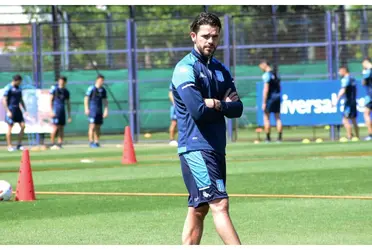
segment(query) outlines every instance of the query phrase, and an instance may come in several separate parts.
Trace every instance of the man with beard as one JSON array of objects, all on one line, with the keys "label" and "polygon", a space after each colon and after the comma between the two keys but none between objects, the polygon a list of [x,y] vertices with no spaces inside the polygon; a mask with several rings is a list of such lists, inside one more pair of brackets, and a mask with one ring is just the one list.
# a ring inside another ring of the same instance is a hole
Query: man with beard
[{"label": "man with beard", "polygon": [[226,190],[226,161],[225,157],[226,139],[226,127],[225,118],[237,118],[242,115],[243,105],[238,96],[233,80],[229,71],[225,66],[213,57],[215,51],[219,43],[221,31],[221,22],[216,15],[209,13],[200,13],[190,26],[190,35],[195,48],[177,64],[174,71],[172,80],[174,101],[177,115],[179,132],[178,149],[183,177],[186,186],[189,193],[188,204],[188,212],[184,226],[182,237],[183,245],[199,244],[202,236],[204,219],[210,208],[212,213],[217,232],[225,244],[241,245],[240,240],[235,230],[229,215],[229,202]]}]

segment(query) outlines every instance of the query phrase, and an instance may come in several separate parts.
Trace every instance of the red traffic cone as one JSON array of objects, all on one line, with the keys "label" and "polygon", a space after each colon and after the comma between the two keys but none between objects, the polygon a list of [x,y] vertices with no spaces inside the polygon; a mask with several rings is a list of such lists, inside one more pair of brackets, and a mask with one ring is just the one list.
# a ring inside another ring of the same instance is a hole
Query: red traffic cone
[{"label": "red traffic cone", "polygon": [[131,134],[130,127],[128,126],[125,127],[124,139],[124,143],[122,159],[122,164],[133,164],[137,163],[134,147]]},{"label": "red traffic cone", "polygon": [[17,186],[15,200],[18,201],[32,201],[36,200],[33,181],[30,160],[29,151],[30,150],[26,149],[23,152],[22,157]]}]

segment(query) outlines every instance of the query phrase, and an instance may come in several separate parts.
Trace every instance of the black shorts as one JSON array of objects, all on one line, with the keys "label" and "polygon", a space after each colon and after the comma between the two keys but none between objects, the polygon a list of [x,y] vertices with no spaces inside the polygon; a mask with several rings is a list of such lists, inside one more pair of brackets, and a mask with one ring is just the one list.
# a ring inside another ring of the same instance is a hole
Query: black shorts
[{"label": "black shorts", "polygon": [[281,103],[281,99],[279,98],[275,98],[277,99],[272,99],[267,101],[266,106],[265,113],[280,113]]},{"label": "black shorts", "polygon": [[10,125],[14,125],[14,123],[23,123],[24,121],[23,115],[21,109],[17,108],[13,109],[10,109],[11,113],[12,113],[12,117],[8,117],[6,114],[5,119],[6,123]]},{"label": "black shorts", "polygon": [[352,119],[356,118],[357,116],[357,108],[356,104],[351,104],[353,105],[346,105],[344,106],[344,110],[343,114],[345,118]]},{"label": "black shorts", "polygon": [[182,173],[185,184],[189,194],[188,203],[188,207],[198,207],[207,204],[212,201],[218,199],[229,198],[225,188],[226,184],[226,161],[224,155],[211,151],[199,150],[201,151],[193,151],[184,153],[179,156],[180,157]]},{"label": "black shorts", "polygon": [[101,125],[103,124],[103,116],[102,114],[99,114],[95,115],[89,116],[89,122],[90,124]]}]

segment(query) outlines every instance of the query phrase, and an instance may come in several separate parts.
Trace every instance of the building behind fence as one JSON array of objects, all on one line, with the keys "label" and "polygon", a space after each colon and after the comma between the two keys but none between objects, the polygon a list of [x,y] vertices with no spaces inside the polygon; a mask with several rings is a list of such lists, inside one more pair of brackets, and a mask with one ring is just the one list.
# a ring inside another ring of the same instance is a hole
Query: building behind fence
[{"label": "building behind fence", "polygon": [[[87,21],[76,21],[65,16],[64,20],[56,25],[49,22],[22,24],[0,25],[0,88],[8,83],[14,73],[20,73],[31,77],[38,88],[49,88],[59,74],[67,76],[72,99],[73,123],[66,128],[69,133],[86,133],[86,119],[84,115],[83,98],[88,85],[93,83],[98,72],[105,75],[110,103],[110,115],[103,128],[104,133],[120,133],[125,125],[131,125],[135,137],[140,133],[152,131],[166,131],[169,123],[169,111],[168,88],[175,64],[192,49],[188,28],[192,18],[185,18],[161,20],[124,20],[120,18],[99,18]],[[226,64],[231,70],[245,107],[244,115],[238,121],[239,127],[255,123],[256,100],[255,83],[261,80],[261,73],[257,66],[260,59],[268,59],[277,66],[283,80],[308,80],[337,79],[337,67],[342,64],[347,64],[358,79],[361,71],[360,62],[362,58],[372,54],[372,25],[368,25],[368,19],[372,19],[372,11],[361,10],[357,11],[267,16],[231,16],[227,14],[221,17],[223,28],[220,46],[215,56]],[[234,126],[229,121],[230,136]]]}]

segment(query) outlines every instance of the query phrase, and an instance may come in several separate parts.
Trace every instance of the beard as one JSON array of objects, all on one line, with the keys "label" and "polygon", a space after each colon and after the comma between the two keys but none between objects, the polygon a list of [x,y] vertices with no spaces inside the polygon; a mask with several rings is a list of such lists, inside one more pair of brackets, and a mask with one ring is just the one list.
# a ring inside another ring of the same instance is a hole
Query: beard
[{"label": "beard", "polygon": [[214,53],[216,51],[216,47],[211,48],[208,50],[204,47],[197,45],[197,48],[200,54],[206,57],[211,57]]}]

